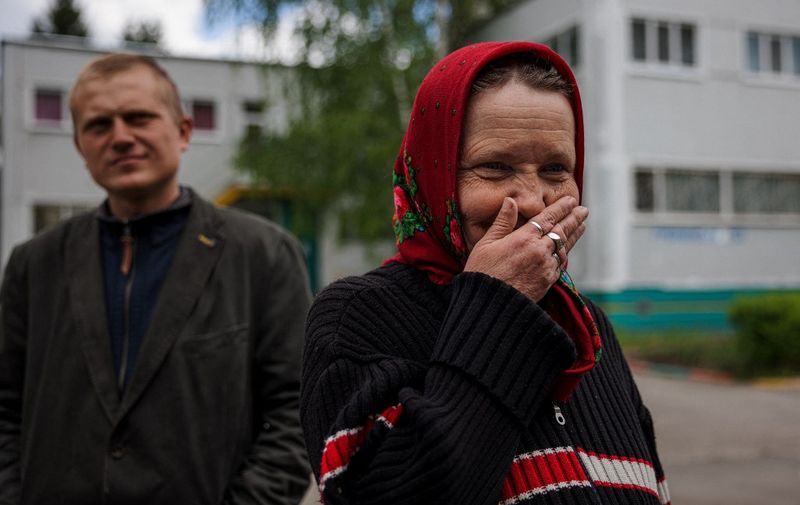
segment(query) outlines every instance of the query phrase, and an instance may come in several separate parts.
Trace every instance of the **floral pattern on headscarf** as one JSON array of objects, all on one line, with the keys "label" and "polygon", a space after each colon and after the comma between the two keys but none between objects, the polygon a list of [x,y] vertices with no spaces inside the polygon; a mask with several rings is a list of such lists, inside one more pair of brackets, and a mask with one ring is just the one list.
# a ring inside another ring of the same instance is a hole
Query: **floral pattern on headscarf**
[{"label": "floral pattern on headscarf", "polygon": [[[584,133],[582,107],[577,83],[569,66],[554,52],[545,46],[528,42],[490,42],[471,45],[451,53],[434,66],[423,81],[415,98],[409,123],[393,172],[394,210],[393,223],[398,253],[388,260],[411,265],[425,272],[433,283],[450,284],[454,276],[462,272],[469,253],[464,237],[457,191],[457,174],[463,122],[473,82],[480,71],[495,60],[511,54],[527,53],[548,62],[574,87],[570,102],[575,121],[576,133],[575,140],[576,162],[574,175],[580,192],[582,190],[584,158]],[[578,358],[571,368],[563,373],[554,386],[554,399],[566,400],[579,382],[582,375],[593,367],[601,355],[600,338],[594,319],[565,271],[539,303],[572,338],[578,351]]]}]

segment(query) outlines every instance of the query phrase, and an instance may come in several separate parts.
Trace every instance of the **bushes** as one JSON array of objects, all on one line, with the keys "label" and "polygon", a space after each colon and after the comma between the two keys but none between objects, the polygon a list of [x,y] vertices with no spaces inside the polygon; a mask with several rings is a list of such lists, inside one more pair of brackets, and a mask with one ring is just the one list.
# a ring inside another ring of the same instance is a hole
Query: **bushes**
[{"label": "bushes", "polygon": [[773,294],[735,300],[732,304],[729,313],[730,320],[736,329],[735,343],[742,374],[751,376],[758,375],[779,375],[800,373],[800,292],[791,294]]}]

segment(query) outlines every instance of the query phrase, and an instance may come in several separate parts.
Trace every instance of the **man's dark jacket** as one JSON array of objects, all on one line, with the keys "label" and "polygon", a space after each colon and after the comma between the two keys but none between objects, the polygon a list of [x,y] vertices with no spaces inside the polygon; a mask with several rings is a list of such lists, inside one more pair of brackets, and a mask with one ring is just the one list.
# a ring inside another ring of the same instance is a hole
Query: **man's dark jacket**
[{"label": "man's dark jacket", "polygon": [[268,221],[233,210],[218,209],[193,194],[191,211],[160,294],[134,370],[123,396],[118,393],[107,329],[97,219],[94,212],[78,216],[16,248],[10,257],[0,296],[0,504],[143,504],[294,503],[306,488],[308,472],[297,414],[299,373],[304,319],[310,299],[302,256],[295,240]]}]

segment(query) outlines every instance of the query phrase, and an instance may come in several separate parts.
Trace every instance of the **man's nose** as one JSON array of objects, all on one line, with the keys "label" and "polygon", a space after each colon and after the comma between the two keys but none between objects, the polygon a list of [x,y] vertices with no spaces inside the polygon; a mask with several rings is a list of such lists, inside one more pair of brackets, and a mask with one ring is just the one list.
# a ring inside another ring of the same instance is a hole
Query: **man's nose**
[{"label": "man's nose", "polygon": [[115,116],[112,127],[112,137],[111,139],[113,148],[117,150],[124,150],[129,148],[134,142],[134,138],[130,129],[123,119]]}]

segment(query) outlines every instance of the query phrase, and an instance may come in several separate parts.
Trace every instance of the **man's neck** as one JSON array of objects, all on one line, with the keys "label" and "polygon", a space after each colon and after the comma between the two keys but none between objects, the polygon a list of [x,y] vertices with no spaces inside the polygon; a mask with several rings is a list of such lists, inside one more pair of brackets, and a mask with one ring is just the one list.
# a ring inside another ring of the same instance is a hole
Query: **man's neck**
[{"label": "man's neck", "polygon": [[121,220],[126,221],[141,215],[154,213],[168,208],[180,197],[180,189],[177,183],[155,194],[151,194],[138,198],[133,198],[128,195],[124,196],[108,194],[108,200],[109,210],[113,216]]}]

